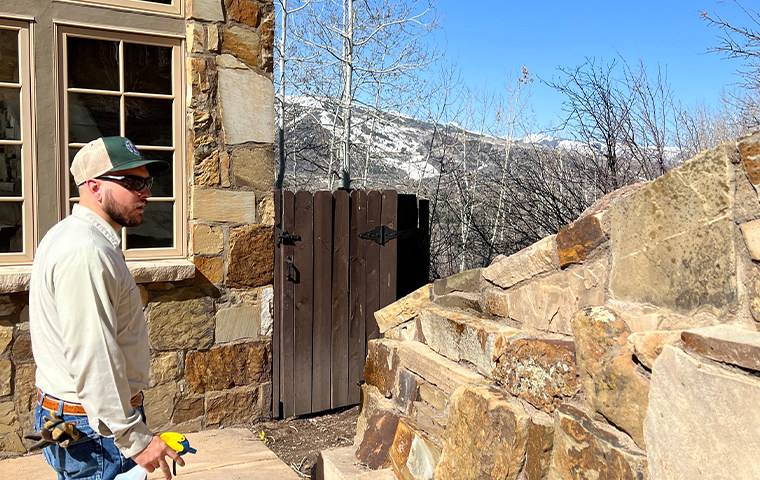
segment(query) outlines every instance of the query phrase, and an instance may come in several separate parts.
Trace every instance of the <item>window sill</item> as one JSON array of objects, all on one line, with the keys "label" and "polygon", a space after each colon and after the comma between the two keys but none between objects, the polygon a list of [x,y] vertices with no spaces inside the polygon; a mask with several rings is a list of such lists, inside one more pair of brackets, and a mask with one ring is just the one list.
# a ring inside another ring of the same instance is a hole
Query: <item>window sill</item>
[{"label": "window sill", "polygon": [[29,291],[29,287],[32,268],[32,265],[23,265],[21,266],[8,266],[0,267],[0,294],[5,294]]},{"label": "window sill", "polygon": [[[155,261],[131,261],[126,263],[137,283],[172,282],[195,278],[195,266],[193,262],[186,260],[157,260]],[[0,294],[27,292],[29,288],[32,266],[26,265],[24,266],[12,266],[0,267]]]},{"label": "window sill", "polygon": [[195,264],[191,261],[180,259],[175,260],[134,261],[128,261],[127,265],[134,278],[136,283],[173,282],[194,278],[195,274]]}]

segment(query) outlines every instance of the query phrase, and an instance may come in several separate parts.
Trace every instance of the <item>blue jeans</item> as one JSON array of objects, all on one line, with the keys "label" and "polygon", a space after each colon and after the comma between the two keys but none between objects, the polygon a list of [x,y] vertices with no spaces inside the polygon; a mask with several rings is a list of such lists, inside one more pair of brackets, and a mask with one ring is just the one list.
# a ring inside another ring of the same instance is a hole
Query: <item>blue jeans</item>
[{"label": "blue jeans", "polygon": [[[123,456],[114,442],[113,438],[103,437],[93,431],[89,424],[86,416],[63,415],[64,421],[73,422],[82,435],[80,440],[66,448],[53,444],[43,449],[43,453],[47,461],[58,474],[58,480],[78,479],[101,480],[113,480],[117,475],[128,471],[136,465],[134,461]],[[39,432],[45,421],[43,417],[50,417],[50,411],[41,408],[39,402],[36,408],[35,429]],[[143,407],[138,408],[145,420]]]}]

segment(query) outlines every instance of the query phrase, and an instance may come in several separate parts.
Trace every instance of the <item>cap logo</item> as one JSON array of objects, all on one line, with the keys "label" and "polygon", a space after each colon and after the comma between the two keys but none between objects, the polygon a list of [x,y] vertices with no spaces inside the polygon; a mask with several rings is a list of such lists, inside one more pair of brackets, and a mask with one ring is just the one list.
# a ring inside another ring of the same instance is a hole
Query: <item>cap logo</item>
[{"label": "cap logo", "polygon": [[140,155],[133,143],[129,140],[125,140],[125,145],[128,150],[133,154],[137,156],[139,156]]}]

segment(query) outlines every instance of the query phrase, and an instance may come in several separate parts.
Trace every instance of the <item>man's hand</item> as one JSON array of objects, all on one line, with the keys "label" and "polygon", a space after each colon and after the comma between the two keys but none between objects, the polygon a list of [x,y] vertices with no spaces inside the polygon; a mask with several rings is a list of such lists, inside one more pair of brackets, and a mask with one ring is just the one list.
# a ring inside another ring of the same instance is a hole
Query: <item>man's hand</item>
[{"label": "man's hand", "polygon": [[170,480],[172,477],[170,469],[165,457],[169,457],[175,461],[181,466],[185,465],[184,461],[175,450],[170,447],[158,436],[154,436],[148,446],[140,452],[131,457],[135,462],[146,469],[150,473],[159,468],[163,471],[166,480]]}]

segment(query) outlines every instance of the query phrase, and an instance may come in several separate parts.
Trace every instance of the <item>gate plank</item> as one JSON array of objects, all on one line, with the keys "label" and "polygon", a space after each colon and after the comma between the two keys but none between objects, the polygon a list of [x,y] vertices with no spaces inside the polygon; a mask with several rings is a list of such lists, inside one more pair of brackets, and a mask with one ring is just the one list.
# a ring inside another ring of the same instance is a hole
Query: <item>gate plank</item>
[{"label": "gate plank", "polygon": [[[391,240],[382,247],[380,251],[380,308],[384,307],[397,300],[397,284],[398,240]],[[397,231],[398,229],[398,223],[397,219],[398,207],[398,193],[394,190],[385,190],[382,195],[382,209],[381,216],[382,224]]]},{"label": "gate plank", "polygon": [[331,401],[330,391],[331,345],[331,319],[332,309],[331,305],[332,249],[332,212],[333,198],[330,192],[321,191],[316,193],[314,197],[314,303],[313,338],[312,393],[312,411],[317,412],[330,409]]},{"label": "gate plank", "polygon": [[[294,392],[294,285],[288,276],[288,270],[287,259],[293,259],[295,248],[292,241],[284,241],[282,245],[284,280],[282,284],[283,290],[282,327],[282,355],[283,383],[281,387],[281,396],[283,403],[283,414],[286,418],[295,415]],[[283,192],[283,229],[291,234],[294,229],[294,192]]]},{"label": "gate plank", "polygon": [[294,323],[295,327],[294,342],[295,369],[294,378],[295,414],[300,415],[311,413],[312,405],[311,397],[312,393],[312,328],[313,306],[313,195],[307,191],[300,191],[295,194],[295,220],[294,235],[301,235],[301,240],[296,242],[294,258],[294,265],[297,273],[294,285]]},{"label": "gate plank", "polygon": [[[380,337],[379,328],[374,317],[374,312],[380,309],[380,245],[370,240],[362,240],[366,247],[366,337],[367,341]],[[369,231],[381,225],[382,196],[380,192],[372,190],[367,193],[367,210],[366,231]]]},{"label": "gate plank", "polygon": [[420,277],[418,281],[420,286],[427,284],[430,280],[430,244],[429,217],[430,213],[428,200],[421,199],[418,203],[419,217],[419,237],[421,257],[421,263],[419,273]]},{"label": "gate plank", "polygon": [[349,278],[349,235],[350,231],[349,222],[350,209],[348,191],[340,190],[333,193],[334,201],[333,248],[332,310],[331,392],[332,396],[331,408],[336,408],[348,405],[349,319],[349,300],[348,296]]},{"label": "gate plank", "polygon": [[[273,385],[272,414],[273,418],[281,418],[280,387],[282,382],[281,373],[281,359],[280,355],[281,351],[282,307],[282,289],[283,281],[282,256],[275,234],[274,247],[274,297],[273,304],[274,310],[273,314],[274,318],[273,327],[273,362],[272,381]],[[275,215],[275,225],[281,226],[281,216],[280,212],[281,200],[281,191],[277,190],[274,195]]]},{"label": "gate plank", "polygon": [[[421,262],[420,238],[406,234],[399,237],[397,241],[397,279],[396,298],[400,298],[412,292],[426,283],[419,283],[420,276],[419,274]],[[418,216],[416,195],[400,194],[397,198],[397,228],[399,232],[408,232],[413,231],[418,232]]]},{"label": "gate plank", "polygon": [[366,355],[366,326],[365,321],[366,308],[365,304],[366,294],[366,278],[365,274],[366,258],[366,241],[359,239],[358,235],[366,231],[367,217],[367,195],[365,191],[356,190],[351,193],[350,246],[350,285],[349,289],[350,305],[349,336],[349,396],[348,400],[351,405],[360,402],[360,392],[359,381],[363,379],[363,371]]}]

